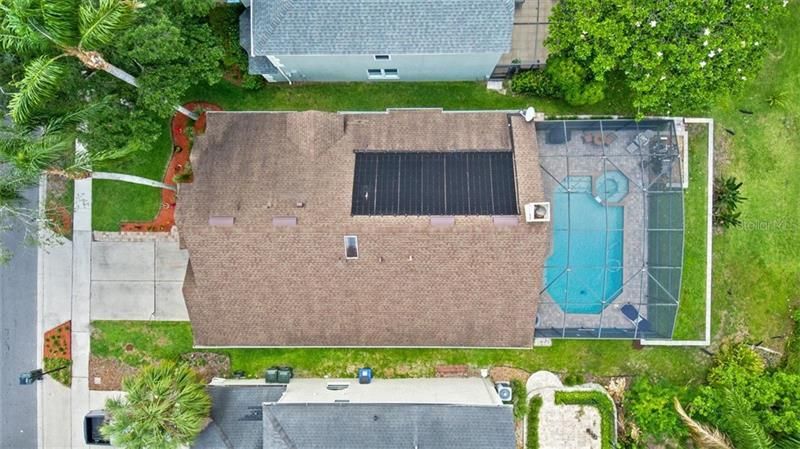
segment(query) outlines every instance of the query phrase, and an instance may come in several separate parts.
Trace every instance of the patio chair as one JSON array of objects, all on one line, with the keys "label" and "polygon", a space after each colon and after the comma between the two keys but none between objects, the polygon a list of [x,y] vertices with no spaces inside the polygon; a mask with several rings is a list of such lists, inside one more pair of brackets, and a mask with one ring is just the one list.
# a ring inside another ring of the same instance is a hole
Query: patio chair
[{"label": "patio chair", "polygon": [[617,139],[617,135],[615,133],[611,132],[605,134],[605,143],[606,145],[610,145],[614,143]]},{"label": "patio chair", "polygon": [[634,141],[631,141],[626,148],[627,151],[631,154],[637,154],[640,152],[640,148],[638,144]]},{"label": "patio chair", "polygon": [[594,138],[594,133],[589,131],[584,131],[582,134],[583,143],[586,144],[592,143]]},{"label": "patio chair", "polygon": [[622,306],[620,310],[627,319],[638,328],[639,331],[646,332],[651,330],[651,324],[646,318],[642,316],[634,306],[630,304],[625,304],[627,305]]}]

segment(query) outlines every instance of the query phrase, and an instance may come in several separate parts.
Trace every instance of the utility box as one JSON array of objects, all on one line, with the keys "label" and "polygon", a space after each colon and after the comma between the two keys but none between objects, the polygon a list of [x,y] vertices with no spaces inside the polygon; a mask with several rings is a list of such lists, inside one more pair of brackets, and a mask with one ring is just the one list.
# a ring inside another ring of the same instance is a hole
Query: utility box
[{"label": "utility box", "polygon": [[360,384],[370,384],[372,379],[373,375],[372,369],[368,367],[364,367],[359,369],[358,374],[358,380]]}]

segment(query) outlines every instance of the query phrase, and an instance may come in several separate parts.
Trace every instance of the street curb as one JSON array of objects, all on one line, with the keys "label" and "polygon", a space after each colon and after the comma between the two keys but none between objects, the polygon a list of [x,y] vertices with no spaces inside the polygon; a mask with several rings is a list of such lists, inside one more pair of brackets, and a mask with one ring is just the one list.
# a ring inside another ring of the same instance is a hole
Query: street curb
[{"label": "street curb", "polygon": [[[36,351],[37,357],[37,363],[43,359],[43,332],[44,280],[44,250],[42,245],[37,245],[37,347]],[[36,398],[37,410],[37,449],[43,449],[43,386],[42,382],[37,382],[36,386],[37,390]],[[41,216],[45,214],[47,190],[47,178],[44,174],[40,176],[39,185],[39,200],[38,209]],[[45,231],[43,222],[40,222],[38,232],[41,239]]]}]

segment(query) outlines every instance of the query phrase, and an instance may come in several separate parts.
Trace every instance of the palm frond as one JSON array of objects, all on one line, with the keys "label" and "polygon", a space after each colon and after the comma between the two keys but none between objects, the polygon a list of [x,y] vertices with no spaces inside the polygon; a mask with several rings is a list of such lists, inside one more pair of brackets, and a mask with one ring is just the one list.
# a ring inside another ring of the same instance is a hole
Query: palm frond
[{"label": "palm frond", "polygon": [[12,96],[9,106],[12,117],[16,123],[24,123],[30,118],[36,107],[55,95],[58,85],[66,70],[65,66],[57,58],[50,58],[46,56],[42,56],[33,60],[26,65],[23,78],[14,84],[19,89]]},{"label": "palm frond", "polygon": [[49,35],[62,47],[70,46],[76,44],[79,38],[78,29],[78,13],[80,5],[80,0],[41,0],[40,5],[41,15]]},{"label": "palm frond", "polygon": [[83,49],[95,49],[110,42],[116,34],[128,25],[133,17],[134,7],[130,2],[119,0],[100,0],[96,5],[92,2],[83,2],[79,9],[79,23],[80,39],[77,47]]},{"label": "palm frond", "polygon": [[772,449],[774,446],[774,441],[761,424],[753,411],[751,405],[743,396],[735,394],[729,389],[725,388],[722,393],[723,402],[720,405],[720,414],[725,427],[740,449]]},{"label": "palm frond", "polygon": [[690,417],[683,408],[677,398],[673,398],[674,408],[679,415],[681,420],[688,428],[693,440],[699,448],[706,449],[734,449],[728,438],[717,429],[699,423]]},{"label": "palm frond", "polygon": [[800,435],[790,435],[775,441],[773,449],[797,449],[800,445]]},{"label": "palm frond", "polygon": [[29,2],[9,2],[8,4],[0,2],[0,46],[5,50],[20,54],[31,54],[46,51],[51,44],[44,35],[32,25],[39,11]]}]

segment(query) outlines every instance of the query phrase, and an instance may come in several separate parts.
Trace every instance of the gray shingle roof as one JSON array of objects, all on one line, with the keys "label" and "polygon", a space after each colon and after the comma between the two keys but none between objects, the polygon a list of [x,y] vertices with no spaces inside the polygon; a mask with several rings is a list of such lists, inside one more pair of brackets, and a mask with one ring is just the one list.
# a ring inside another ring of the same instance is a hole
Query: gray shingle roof
[{"label": "gray shingle roof", "polygon": [[349,403],[304,404],[264,404],[264,449],[408,449],[416,447],[428,449],[515,449],[516,445],[513,414],[510,406],[475,406],[428,404],[373,404]]},{"label": "gray shingle roof", "polygon": [[285,386],[263,385],[253,386],[210,386],[208,390],[212,400],[211,417],[213,421],[198,437],[192,446],[193,449],[262,449],[262,404],[266,402],[274,402],[279,399],[285,390]]},{"label": "gray shingle roof", "polygon": [[[248,73],[252,75],[263,74],[268,74],[275,75],[279,73],[277,69],[265,56],[248,56]],[[240,16],[239,20],[240,32],[240,37],[239,42],[241,47],[250,55],[251,36],[250,29],[250,10],[246,9]]]},{"label": "gray shingle roof", "polygon": [[515,0],[253,0],[252,4],[254,55],[331,54],[423,54],[502,53],[510,50]]}]

